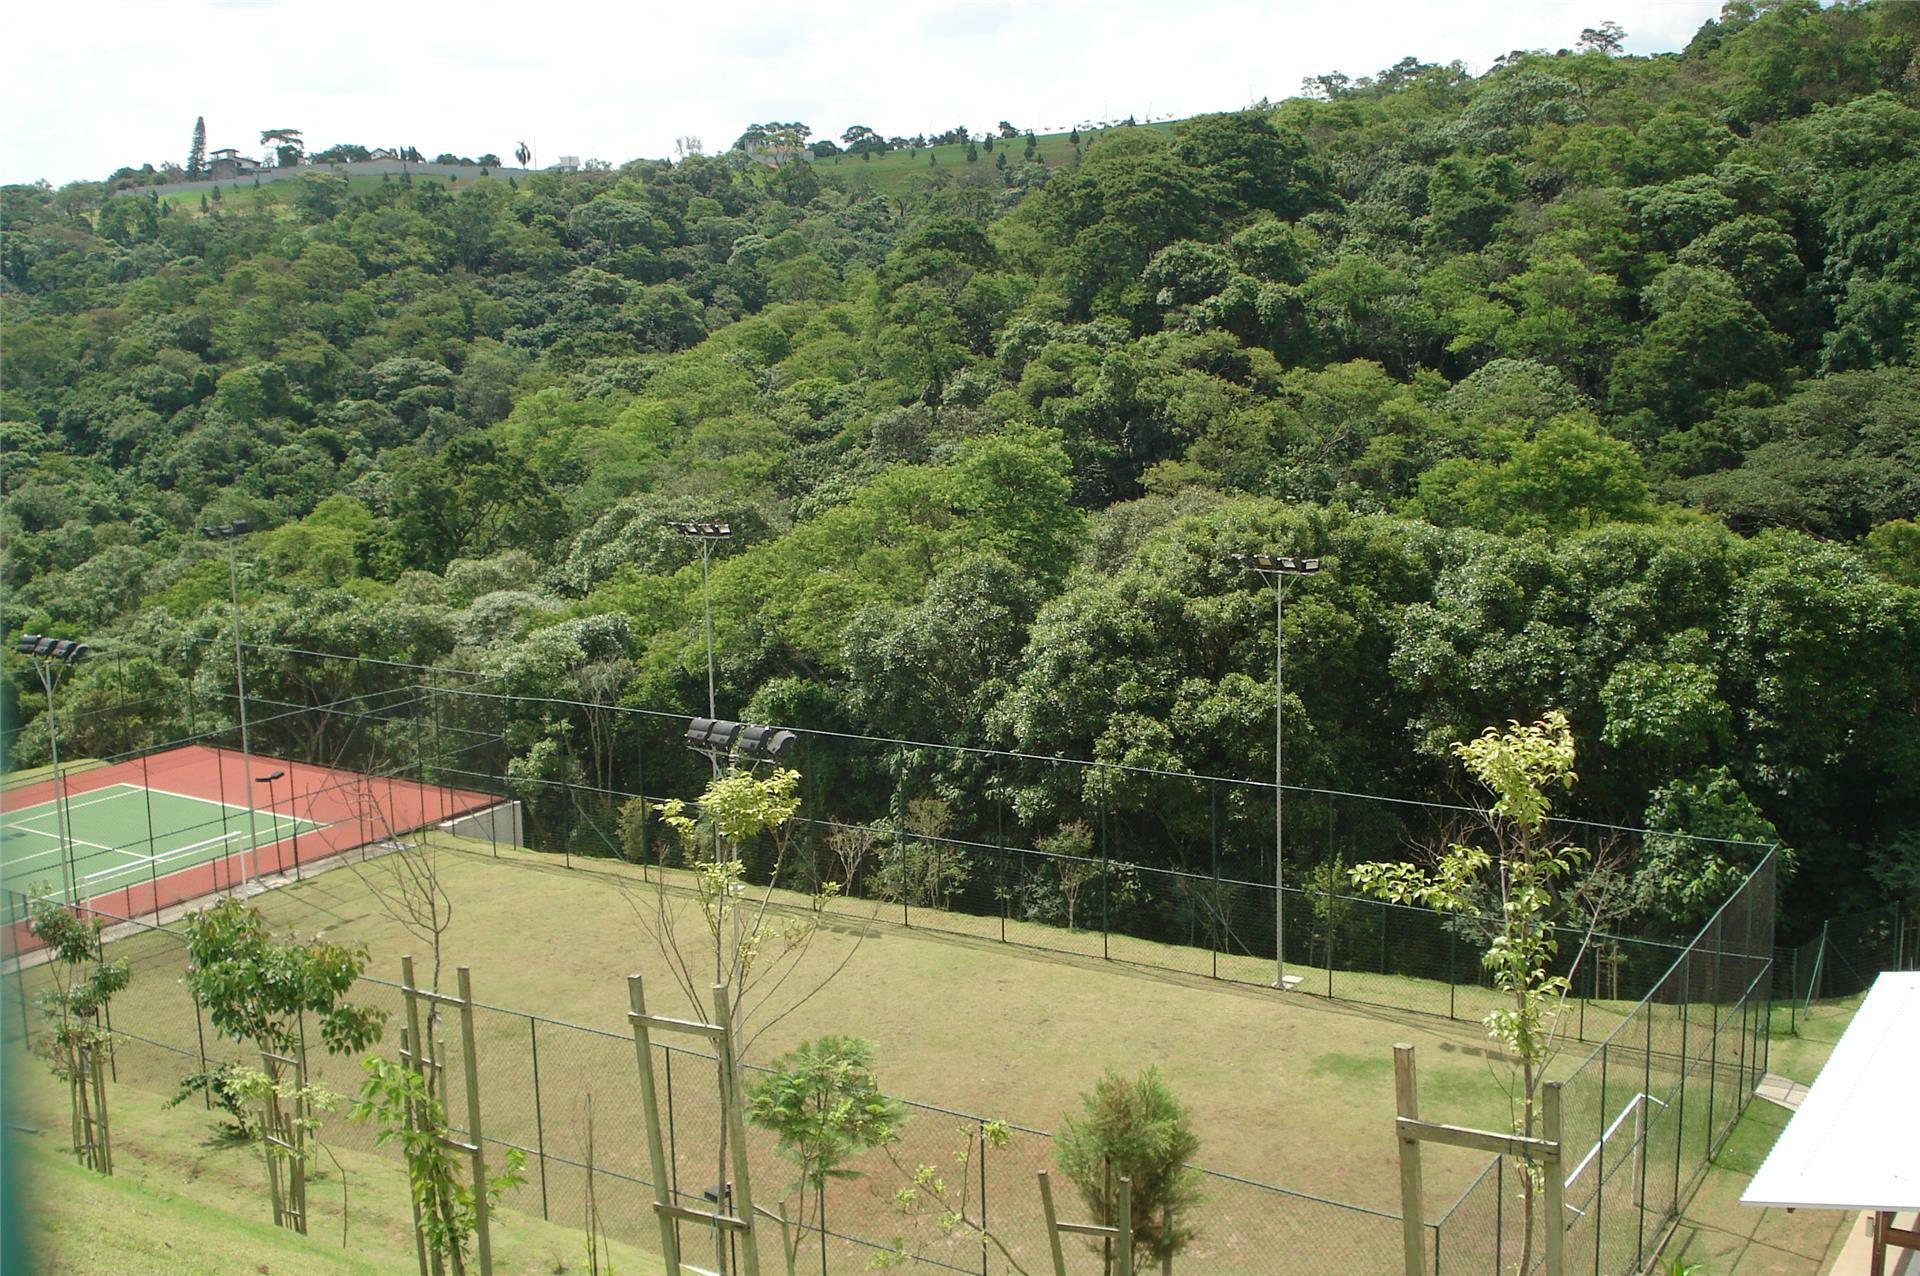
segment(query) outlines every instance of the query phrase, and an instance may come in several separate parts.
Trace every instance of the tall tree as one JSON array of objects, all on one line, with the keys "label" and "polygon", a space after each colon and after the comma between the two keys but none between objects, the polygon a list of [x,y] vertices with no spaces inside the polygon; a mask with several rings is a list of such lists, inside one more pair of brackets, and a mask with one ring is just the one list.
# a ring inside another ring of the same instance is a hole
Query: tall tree
[{"label": "tall tree", "polygon": [[204,117],[197,117],[192,133],[189,153],[186,164],[186,177],[190,180],[202,177],[207,170],[206,151],[206,133]]},{"label": "tall tree", "polygon": [[261,144],[274,146],[279,167],[297,167],[305,157],[305,145],[301,129],[276,128],[262,131],[260,138]]}]

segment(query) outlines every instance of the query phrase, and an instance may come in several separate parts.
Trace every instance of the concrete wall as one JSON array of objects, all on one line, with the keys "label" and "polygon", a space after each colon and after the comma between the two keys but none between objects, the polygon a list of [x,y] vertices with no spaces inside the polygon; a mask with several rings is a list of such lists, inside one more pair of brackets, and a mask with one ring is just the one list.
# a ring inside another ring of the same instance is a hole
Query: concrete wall
[{"label": "concrete wall", "polygon": [[[296,168],[273,168],[230,179],[179,182],[153,186],[131,188],[128,193],[164,195],[193,194],[210,191],[216,186],[226,189],[252,187],[256,177],[261,185],[297,179],[311,173],[324,173],[347,177],[389,174],[395,177],[410,171],[416,178],[429,177],[444,179],[457,176],[463,181],[477,179],[482,175],[480,166],[423,163],[413,164],[400,161],[369,161],[360,163],[304,165]],[[490,175],[501,179],[527,177],[533,170],[503,166],[488,169]]]}]

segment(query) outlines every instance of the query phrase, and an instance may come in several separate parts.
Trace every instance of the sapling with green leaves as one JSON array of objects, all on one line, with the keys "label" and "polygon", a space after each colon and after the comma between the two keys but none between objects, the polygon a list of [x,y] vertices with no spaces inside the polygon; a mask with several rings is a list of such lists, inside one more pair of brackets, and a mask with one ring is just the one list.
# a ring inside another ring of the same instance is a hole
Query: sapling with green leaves
[{"label": "sapling with green leaves", "polygon": [[111,1031],[104,1026],[111,997],[129,985],[132,973],[126,959],[105,960],[101,934],[106,923],[101,918],[86,919],[53,899],[41,898],[32,907],[29,929],[49,949],[51,987],[36,999],[49,1028],[38,1044],[54,1073],[69,1085],[72,1147],[81,1164],[110,1176],[112,1160],[104,1075],[113,1050]]},{"label": "sapling with green leaves", "polygon": [[1031,1276],[1004,1240],[989,1228],[983,1201],[974,1189],[978,1179],[975,1167],[988,1150],[1006,1147],[1013,1130],[1005,1121],[961,1122],[954,1128],[961,1145],[952,1153],[952,1168],[944,1173],[936,1164],[918,1163],[910,1167],[898,1157],[896,1142],[885,1145],[884,1153],[905,1184],[892,1195],[893,1206],[905,1222],[913,1225],[915,1235],[895,1234],[889,1247],[870,1255],[867,1267],[877,1270],[916,1264],[938,1242],[962,1242],[983,1252],[989,1247],[998,1251],[1005,1267],[1019,1276]]},{"label": "sapling with green leaves", "polygon": [[[1610,874],[1597,873],[1588,851],[1552,835],[1548,826],[1554,790],[1570,791],[1576,781],[1574,742],[1566,714],[1552,710],[1535,723],[1488,729],[1477,738],[1452,747],[1470,775],[1490,792],[1494,801],[1481,815],[1485,844],[1450,843],[1433,863],[1377,862],[1352,868],[1352,880],[1362,891],[1393,902],[1424,906],[1462,918],[1484,945],[1482,960],[1496,989],[1511,1000],[1485,1017],[1489,1037],[1500,1044],[1513,1062],[1513,1130],[1526,1138],[1535,1136],[1541,1085],[1553,1053],[1560,1014],[1576,970],[1604,913]],[[1520,1271],[1530,1263],[1542,1177],[1536,1164],[1522,1178],[1523,1228]],[[1560,926],[1569,919],[1585,921],[1585,932],[1571,962],[1560,965]]]},{"label": "sapling with green leaves", "polygon": [[[664,873],[656,874],[644,905],[628,897],[636,918],[658,946],[697,1019],[711,1015],[713,985],[726,987],[739,1053],[744,1056],[756,1038],[779,1017],[749,1027],[761,995],[785,984],[809,951],[827,902],[841,894],[838,882],[822,883],[805,911],[777,908],[772,897],[785,865],[799,803],[800,773],[777,767],[764,776],[735,768],[711,780],[697,804],[674,798],[659,804],[658,814],[682,846],[684,861],[694,865],[690,881],[704,930],[703,943],[684,939],[677,924],[676,884]],[[764,837],[773,847],[764,888],[749,887],[741,849]],[[853,950],[817,982],[814,991],[843,969]],[[697,848],[716,846],[717,850],[702,858]]]},{"label": "sapling with green leaves", "polygon": [[[771,1071],[748,1089],[747,1114],[751,1123],[776,1135],[779,1155],[795,1164],[798,1174],[790,1189],[798,1198],[797,1217],[807,1213],[807,1193],[812,1191],[824,1267],[826,1226],[825,1189],[829,1182],[859,1176],[847,1163],[860,1153],[892,1143],[905,1117],[904,1107],[881,1092],[873,1071],[873,1044],[859,1038],[831,1035],[803,1043],[774,1061]],[[783,1243],[788,1274],[793,1275],[804,1233],[789,1228]]]},{"label": "sapling with green leaves", "polygon": [[[407,1170],[420,1236],[434,1272],[463,1276],[468,1268],[477,1221],[476,1197],[465,1164],[453,1151],[444,1103],[417,1070],[373,1053],[362,1060],[366,1075],[350,1118],[376,1124],[376,1147],[399,1142]],[[485,1188],[490,1207],[524,1178],[525,1155],[515,1147],[507,1151],[504,1169],[489,1178]]]},{"label": "sapling with green leaves", "polygon": [[276,1223],[305,1233],[304,1173],[320,1123],[318,1113],[333,1105],[333,1096],[306,1080],[307,1023],[313,1023],[328,1054],[354,1054],[380,1038],[382,1012],[346,1000],[365,965],[366,950],[316,938],[276,940],[264,915],[231,897],[188,918],[186,983],[218,1035],[255,1049],[262,1061],[259,1070],[239,1069],[234,1082],[241,1095],[260,1102],[262,1119],[252,1130],[267,1165]]}]

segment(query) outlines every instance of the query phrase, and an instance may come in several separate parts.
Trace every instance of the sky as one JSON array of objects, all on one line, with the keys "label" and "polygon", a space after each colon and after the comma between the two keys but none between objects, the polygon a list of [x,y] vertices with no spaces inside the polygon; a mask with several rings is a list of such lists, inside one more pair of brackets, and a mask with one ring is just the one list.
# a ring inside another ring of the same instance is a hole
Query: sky
[{"label": "sky", "polygon": [[669,155],[686,135],[722,151],[753,121],[805,121],[821,137],[861,123],[889,135],[990,127],[1003,119],[1044,133],[1099,119],[1179,117],[1297,94],[1302,77],[1338,70],[1358,78],[1411,54],[1426,62],[1461,61],[1477,73],[1510,49],[1571,47],[1582,29],[1610,19],[1625,28],[1628,53],[1678,50],[1719,8],[1719,0],[918,0],[825,0],[784,4],[451,0],[110,0],[82,5],[13,5],[6,27],[8,73],[0,79],[0,182],[98,180],[122,165],[185,161],[195,116],[206,118],[209,146],[259,154],[262,129],[301,128],[313,150],[340,142],[507,156],[524,139],[544,166],[564,155],[614,162]]}]

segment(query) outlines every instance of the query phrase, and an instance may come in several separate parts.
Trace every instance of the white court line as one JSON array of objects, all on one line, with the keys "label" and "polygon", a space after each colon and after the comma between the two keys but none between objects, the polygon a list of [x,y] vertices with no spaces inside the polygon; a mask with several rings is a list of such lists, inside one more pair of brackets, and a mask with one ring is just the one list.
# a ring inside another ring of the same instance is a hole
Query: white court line
[{"label": "white court line", "polygon": [[[62,846],[57,845],[41,851],[33,852],[27,855],[7,859],[0,867],[6,869],[12,869],[47,855],[59,856]],[[70,839],[70,844],[75,847],[83,847],[92,851],[106,851],[123,849]]]},{"label": "white court line", "polygon": [[[144,855],[121,848],[112,848],[123,854],[137,855],[140,862],[164,863],[206,848],[245,838],[245,830],[236,829],[220,836],[168,850],[155,855]],[[274,841],[259,843],[263,847],[270,846],[287,838],[277,836]],[[277,834],[281,829],[276,816],[276,826],[270,831]],[[242,854],[247,848],[243,842],[241,848]]]},{"label": "white court line", "polygon": [[[228,834],[150,856],[117,848],[116,853],[133,857],[129,863],[90,874],[81,879],[82,885],[100,878],[128,873],[129,869],[151,865],[156,868],[205,848],[244,837],[244,830],[234,830]],[[214,863],[220,856],[216,856],[190,863],[187,868]],[[229,854],[244,854],[248,848],[242,841],[239,850]],[[275,843],[261,843],[263,847]]]},{"label": "white court line", "polygon": [[[139,788],[124,782],[115,782],[96,790],[85,790],[79,795],[82,800],[76,802],[70,795],[64,803],[69,810],[81,809],[116,797],[139,793]],[[60,800],[56,798],[51,798],[34,806],[52,807]]]},{"label": "white court line", "polygon": [[[138,787],[117,782],[97,790],[90,790],[81,796],[84,800],[76,802],[69,798],[65,804],[67,811],[86,808],[117,797],[139,793]],[[60,800],[55,797],[26,808],[17,808],[12,814],[28,820],[44,818],[41,814],[21,814],[43,807],[54,808],[60,805]],[[48,811],[49,816],[55,812]]]},{"label": "white court line", "polygon": [[[274,815],[257,806],[251,807],[226,803],[222,801],[156,788],[149,786],[147,791],[170,797],[216,806],[228,811],[244,814],[250,810],[258,815],[271,815],[271,818],[280,819],[288,818]],[[318,822],[290,817],[313,828],[325,827]]]}]

